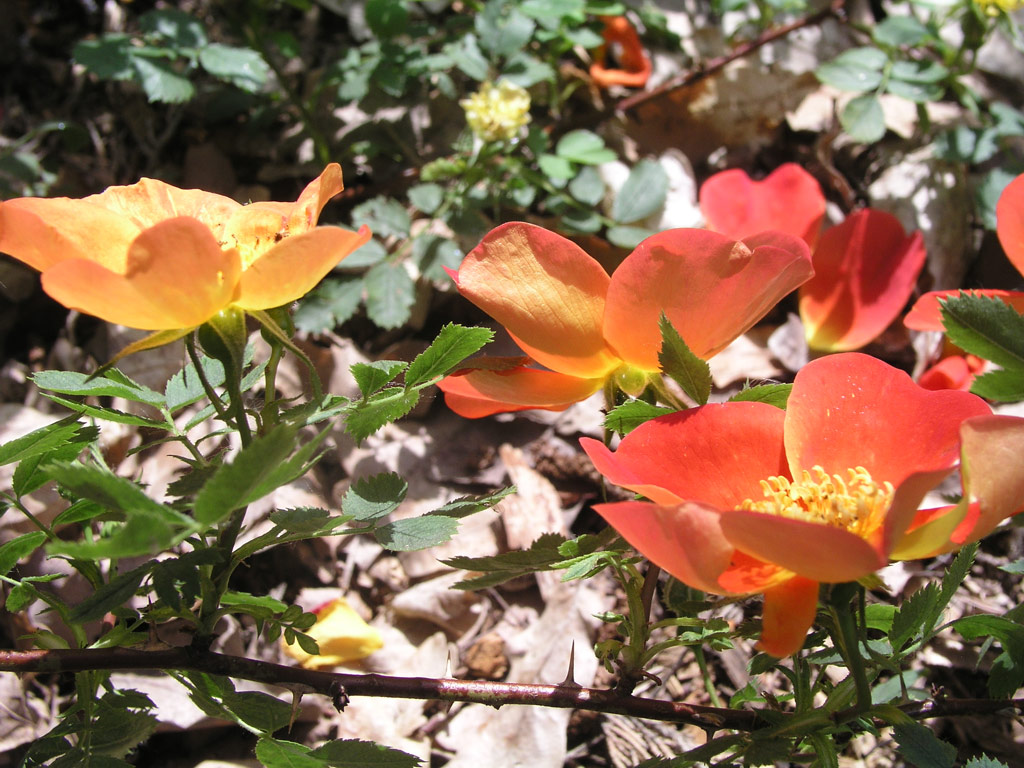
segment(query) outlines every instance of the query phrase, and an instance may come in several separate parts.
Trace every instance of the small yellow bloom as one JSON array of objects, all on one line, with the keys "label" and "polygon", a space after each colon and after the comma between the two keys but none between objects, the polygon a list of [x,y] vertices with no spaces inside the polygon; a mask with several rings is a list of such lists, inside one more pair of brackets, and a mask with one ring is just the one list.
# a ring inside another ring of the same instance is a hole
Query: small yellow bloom
[{"label": "small yellow bloom", "polygon": [[349,605],[342,597],[326,604],[317,610],[318,620],[307,633],[317,641],[320,651],[319,655],[311,655],[302,650],[297,643],[288,646],[282,638],[281,644],[285,652],[297,660],[303,668],[314,669],[337,666],[347,662],[365,658],[383,646],[383,640],[378,630],[368,625]]},{"label": "small yellow bloom", "polygon": [[1024,7],[1024,0],[975,0],[976,4],[989,15],[994,16],[998,15],[1000,11],[1008,13],[1018,9]]},{"label": "small yellow bloom", "polygon": [[526,89],[506,79],[502,79],[496,83],[484,82],[478,91],[459,102],[466,113],[466,119],[473,133],[482,140],[489,142],[513,139],[530,120],[530,98]]}]

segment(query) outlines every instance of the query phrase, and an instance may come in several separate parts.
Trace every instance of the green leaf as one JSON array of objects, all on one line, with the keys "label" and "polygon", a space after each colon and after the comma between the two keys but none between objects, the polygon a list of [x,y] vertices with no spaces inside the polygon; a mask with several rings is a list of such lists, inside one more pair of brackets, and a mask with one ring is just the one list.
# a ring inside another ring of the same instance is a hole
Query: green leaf
[{"label": "green leaf", "polygon": [[414,359],[405,373],[405,389],[409,390],[432,382],[447,374],[493,339],[494,333],[488,328],[468,327],[450,323],[443,327],[429,347]]},{"label": "green leaf", "polygon": [[256,744],[255,753],[257,758],[265,768],[326,768],[328,764],[320,758],[310,756],[310,749],[300,744],[292,742],[276,740],[268,736],[262,736]]},{"label": "green leaf", "polygon": [[367,0],[364,7],[366,20],[376,37],[386,40],[401,34],[407,29],[409,18],[409,14],[404,0]]},{"label": "green leaf", "polygon": [[174,9],[163,9],[148,12],[139,17],[139,27],[145,34],[157,37],[178,48],[197,48],[207,44],[207,36],[201,22],[192,15],[183,11]]},{"label": "green leaf", "polygon": [[984,755],[983,756],[971,758],[964,766],[964,768],[1009,768],[1006,764]]},{"label": "green leaf", "polygon": [[964,638],[969,640],[981,637],[993,637],[999,640],[1002,646],[1016,659],[1024,658],[1024,626],[1006,617],[983,614],[977,614],[958,619],[951,624]]},{"label": "green leaf", "polygon": [[970,391],[975,394],[990,400],[1001,402],[1016,402],[1024,400],[1024,375],[1016,370],[994,370],[976,377],[972,383]]},{"label": "green leaf", "polygon": [[42,371],[32,375],[32,380],[40,389],[77,396],[100,396],[119,397],[134,402],[142,403],[159,408],[164,405],[164,398],[161,394],[133,381],[116,370],[109,370],[105,376],[91,377],[87,374],[65,371]]},{"label": "green leaf", "polygon": [[144,578],[156,564],[155,560],[146,563],[132,570],[114,577],[79,604],[73,607],[69,617],[73,622],[82,623],[100,619],[108,612],[121,606],[133,596]]},{"label": "green leaf", "polygon": [[[169,379],[165,387],[164,396],[166,408],[172,413],[205,397],[205,392],[194,364],[189,363]],[[225,382],[224,365],[220,361],[201,355],[200,362],[202,371],[209,384],[213,387],[219,387]]]},{"label": "green leaf", "polygon": [[373,530],[374,536],[379,544],[387,549],[394,551],[417,551],[447,542],[458,531],[458,519],[437,515],[429,515],[396,520]]},{"label": "green leaf", "polygon": [[122,34],[105,35],[98,40],[83,40],[75,44],[72,54],[74,60],[102,80],[131,80],[135,74],[129,52],[132,47],[130,36]]},{"label": "green leaf", "polygon": [[627,249],[633,249],[645,239],[654,234],[654,231],[643,227],[617,225],[619,226],[610,227],[607,232],[607,238],[610,243],[620,248]]},{"label": "green leaf", "polygon": [[832,61],[819,65],[815,72],[819,80],[840,90],[860,92],[872,91],[883,82],[883,71],[888,61],[888,56],[880,49],[869,47],[862,47],[844,51]]},{"label": "green leaf", "polygon": [[574,178],[575,174],[574,168],[571,162],[565,158],[548,153],[543,153],[538,158],[538,165],[541,171],[550,179],[563,182]]},{"label": "green leaf", "polygon": [[514,485],[486,494],[461,496],[427,513],[431,515],[441,515],[456,518],[461,518],[492,508],[503,499],[517,491]]},{"label": "green leaf", "polygon": [[41,531],[34,531],[19,536],[0,546],[0,577],[8,574],[20,560],[35,551],[47,538],[45,533]]},{"label": "green leaf", "polygon": [[998,298],[962,293],[958,296],[950,297],[940,301],[943,323],[950,341],[967,351],[990,360],[1005,369],[1024,374],[1024,316]]},{"label": "green leaf", "polygon": [[65,418],[40,428],[0,446],[0,465],[19,462],[32,457],[47,454],[68,444],[84,445],[98,438],[99,432],[95,427],[87,427],[76,420],[78,416],[69,416]]},{"label": "green leaf", "polygon": [[370,521],[386,516],[396,509],[405,498],[408,488],[408,483],[395,473],[386,472],[369,477],[356,480],[346,492],[342,500],[342,512],[360,521]]},{"label": "green leaf", "polygon": [[80,416],[86,416],[104,421],[160,429],[167,429],[167,423],[161,420],[151,419],[123,412],[115,409],[85,404],[49,393],[43,393],[48,399],[73,411]]},{"label": "green leaf", "polygon": [[257,51],[247,48],[234,47],[218,43],[213,43],[200,49],[198,58],[201,66],[210,74],[235,86],[244,91],[251,93],[258,93],[267,82],[270,70],[269,66]]},{"label": "green leaf", "polygon": [[934,615],[934,609],[939,601],[939,587],[935,584],[928,584],[918,590],[908,599],[903,602],[893,619],[892,627],[889,633],[890,644],[895,652],[900,652],[908,641],[931,631],[932,626],[925,625],[929,618]]},{"label": "green leaf", "polygon": [[309,507],[276,510],[270,513],[269,520],[286,532],[296,534],[315,534],[322,530],[326,524],[333,520],[341,520],[341,517],[332,517],[327,510]]},{"label": "green leaf", "polygon": [[487,59],[481,51],[475,35],[471,33],[463,36],[459,42],[445,47],[444,51],[451,56],[456,63],[457,68],[470,78],[478,82],[482,82],[488,78],[490,65]]},{"label": "green leaf", "polygon": [[350,366],[350,372],[355,380],[364,398],[368,397],[375,393],[395,379],[398,375],[408,367],[408,363],[402,361],[386,360],[381,360],[368,363],[356,363]]},{"label": "green leaf", "polygon": [[444,188],[438,184],[434,183],[425,183],[412,186],[408,189],[407,194],[409,201],[422,212],[428,215],[433,214],[441,204],[444,198]]},{"label": "green leaf", "polygon": [[1014,172],[1005,168],[999,167],[991,170],[983,176],[974,193],[976,207],[979,215],[986,228],[990,230],[995,230],[997,224],[995,210],[998,201],[1006,187],[1016,176]]},{"label": "green leaf", "polygon": [[415,768],[423,763],[419,758],[402,751],[371,742],[358,740],[334,740],[326,743],[310,752],[310,756],[321,758],[332,768]]},{"label": "green leaf", "polygon": [[299,330],[309,333],[320,333],[334,329],[351,318],[357,310],[363,299],[363,281],[361,276],[351,275],[330,277],[314,290],[301,299],[293,317],[296,326]]},{"label": "green leaf", "polygon": [[408,237],[411,224],[411,218],[406,208],[395,200],[382,196],[378,196],[355,207],[352,212],[352,221],[355,229],[363,225],[369,226],[376,236],[381,238],[394,237],[401,238]]},{"label": "green leaf", "polygon": [[485,576],[475,576],[454,586],[460,589],[475,589],[495,586],[523,575],[540,571],[553,570],[555,565],[562,563],[566,558],[559,552],[559,546],[566,542],[565,538],[557,534],[550,533],[541,535],[527,550],[513,551],[493,556],[475,558],[460,556],[441,561],[446,565],[462,570],[481,573]]},{"label": "green leaf", "polygon": [[616,153],[605,147],[604,140],[599,136],[591,131],[584,129],[577,129],[565,134],[558,142],[556,146],[556,155],[566,160],[587,165],[596,165],[617,159]]},{"label": "green leaf", "polygon": [[337,265],[336,270],[354,270],[372,266],[384,260],[388,254],[388,249],[377,237],[371,237],[371,239],[358,248],[353,254],[347,257]]},{"label": "green leaf", "polygon": [[446,269],[457,270],[463,259],[464,254],[455,241],[438,235],[429,234],[418,237],[413,241],[412,252],[412,258],[424,278],[444,284],[450,284],[451,280]]},{"label": "green leaf", "polygon": [[292,714],[290,705],[268,694],[262,692],[250,691],[252,692],[226,693],[223,699],[223,705],[241,721],[262,732],[269,734],[288,726],[291,720]]},{"label": "green leaf", "polygon": [[1014,562],[999,566],[999,569],[1014,575],[1020,575],[1024,574],[1024,559],[1019,559]]},{"label": "green leaf", "polygon": [[415,284],[401,262],[383,262],[371,268],[365,276],[366,301],[367,313],[374,323],[385,330],[399,327],[409,319],[411,309],[415,301]]},{"label": "green leaf", "polygon": [[519,51],[509,58],[502,72],[502,78],[510,81],[525,88],[530,88],[538,83],[555,80],[556,72],[552,66],[525,51]]},{"label": "green leaf", "polygon": [[628,224],[645,219],[659,211],[665,203],[668,187],[668,177],[659,162],[652,160],[641,160],[636,165],[615,198],[612,207],[611,215],[614,220],[623,224]]},{"label": "green leaf", "polygon": [[400,387],[389,387],[372,396],[365,402],[353,403],[345,409],[346,414],[345,425],[346,430],[359,443],[386,424],[396,420],[409,412],[419,402],[419,390],[407,391]]},{"label": "green leaf", "polygon": [[931,36],[929,29],[916,19],[910,16],[898,16],[892,15],[885,18],[875,26],[871,33],[878,44],[896,48],[907,46],[917,46],[928,40]]},{"label": "green leaf", "polygon": [[793,384],[763,384],[752,386],[746,386],[730,398],[728,402],[764,402],[785,410]]},{"label": "green leaf", "polygon": [[898,752],[909,762],[918,768],[951,768],[955,765],[957,752],[955,747],[941,740],[927,727],[918,723],[908,723],[894,726],[893,734],[898,744]]},{"label": "green leaf", "polygon": [[671,408],[654,405],[641,400],[632,400],[615,407],[607,413],[604,423],[605,429],[624,435],[627,434],[640,425],[654,418],[676,412]]},{"label": "green leaf", "polygon": [[578,201],[587,205],[596,206],[603,199],[606,190],[604,182],[598,170],[591,166],[584,166],[569,183],[568,188],[569,193]]},{"label": "green leaf", "polygon": [[534,21],[517,10],[514,5],[508,4],[502,0],[491,0],[485,4],[482,11],[475,14],[474,25],[481,48],[497,57],[509,57],[527,46],[533,34],[536,25]]},{"label": "green leaf", "polygon": [[169,524],[189,524],[189,518],[151,499],[140,486],[133,482],[115,475],[106,469],[76,462],[64,463],[56,462],[47,466],[47,470],[55,480],[79,497],[91,500],[126,517],[136,514],[143,514],[166,520]]},{"label": "green leaf", "polygon": [[877,97],[872,94],[863,94],[849,101],[841,113],[840,120],[843,129],[855,140],[865,144],[877,142],[885,135],[886,129],[884,113],[880,102]]},{"label": "green leaf", "polygon": [[126,522],[109,524],[100,536],[91,539],[67,541],[55,540],[46,547],[49,555],[63,555],[82,560],[114,559],[158,554],[185,538],[192,528],[187,519],[173,522],[164,514],[146,510],[138,510],[128,515]]},{"label": "green leaf", "polygon": [[236,455],[233,462],[220,465],[196,497],[194,516],[197,522],[207,526],[216,524],[225,519],[234,511],[255,500],[251,495],[263,482],[291,453],[294,447],[296,428],[292,425],[282,423],[265,435],[256,438]]},{"label": "green leaf", "polygon": [[150,102],[174,103],[183,103],[192,99],[195,93],[194,87],[188,79],[177,72],[172,65],[162,60],[152,59],[136,54],[133,49],[131,61],[140,82],[147,97]]},{"label": "green leaf", "polygon": [[693,353],[665,315],[661,315],[659,322],[662,339],[662,344],[659,354],[659,362],[662,372],[669,376],[680,385],[686,395],[700,405],[706,404],[711,391],[712,379],[708,363],[695,355]]}]

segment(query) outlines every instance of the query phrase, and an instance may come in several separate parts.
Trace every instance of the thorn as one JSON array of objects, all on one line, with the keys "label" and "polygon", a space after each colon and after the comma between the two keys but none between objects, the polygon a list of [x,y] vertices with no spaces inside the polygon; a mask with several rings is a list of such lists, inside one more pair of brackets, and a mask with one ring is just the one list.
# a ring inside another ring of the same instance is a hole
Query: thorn
[{"label": "thorn", "polygon": [[570,656],[566,678],[559,685],[563,687],[570,687],[581,688],[582,686],[575,681],[574,676],[575,644],[575,640],[573,640],[571,645]]}]

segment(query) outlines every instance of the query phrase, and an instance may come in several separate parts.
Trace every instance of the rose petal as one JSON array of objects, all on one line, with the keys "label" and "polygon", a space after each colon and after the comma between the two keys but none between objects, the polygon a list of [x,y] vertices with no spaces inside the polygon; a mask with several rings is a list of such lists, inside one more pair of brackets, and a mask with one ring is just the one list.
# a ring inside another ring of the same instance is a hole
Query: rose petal
[{"label": "rose petal", "polygon": [[762,635],[758,645],[765,652],[780,659],[800,651],[805,640],[807,632],[814,620],[817,608],[819,586],[816,582],[797,576],[766,592],[763,611],[762,626]]},{"label": "rose petal", "polygon": [[343,259],[368,241],[371,235],[368,227],[363,226],[357,233],[336,227],[320,227],[304,233],[284,238],[241,272],[239,283],[239,294],[234,303],[240,308],[252,310],[271,308],[287,304],[306,294]]},{"label": "rose petal", "polygon": [[695,588],[714,593],[722,593],[717,580],[720,573],[729,566],[733,548],[723,537],[719,528],[717,510],[700,504],[686,503],[670,507],[639,501],[620,502],[594,505],[595,510],[638,551],[654,563],[683,582]]},{"label": "rose petal", "polygon": [[437,385],[445,394],[446,403],[455,413],[467,418],[477,418],[504,412],[536,409],[560,411],[598,391],[603,385],[602,379],[583,379],[549,371],[522,367],[504,371],[472,370],[445,377]]},{"label": "rose petal", "polygon": [[458,273],[458,286],[461,293],[505,327],[525,351],[540,364],[559,372],[582,378],[600,378],[621,364],[608,349],[601,331],[609,278],[602,266],[570,241],[541,227],[514,221],[494,229],[464,259]]},{"label": "rose petal", "polygon": [[[598,87],[607,88],[612,85],[621,85],[626,87],[641,88],[647,83],[652,71],[652,64],[645,52],[634,27],[625,16],[603,16],[604,28],[602,34],[605,41],[600,53],[600,59],[590,66],[590,76]],[[617,58],[621,68],[608,68],[604,67],[608,45],[618,45]]]},{"label": "rose petal", "polygon": [[988,534],[1004,519],[1024,509],[1024,475],[1019,464],[1024,454],[1024,419],[1009,416],[991,415],[966,420],[961,427],[962,453],[961,469],[966,497],[979,505],[979,515],[972,527],[958,530],[951,536],[953,543],[961,545],[975,541]]},{"label": "rose petal", "polygon": [[754,181],[741,169],[732,169],[713,175],[701,186],[699,194],[700,205],[709,229],[724,234],[733,239],[740,240],[767,230],[779,231],[801,238],[812,248],[816,244],[824,218],[826,201],[819,184],[809,173],[796,164],[788,163],[780,166],[762,181]]},{"label": "rose petal", "polygon": [[944,330],[939,302],[939,298],[955,297],[963,293],[974,296],[998,297],[1004,301],[1019,312],[1024,314],[1024,292],[1015,292],[998,289],[959,291],[955,290],[947,291],[934,291],[922,295],[904,318],[904,323],[909,329],[925,331],[940,331]]},{"label": "rose petal", "polygon": [[990,413],[990,408],[979,398],[966,392],[925,390],[914,383],[907,374],[875,358],[857,353],[842,353],[814,360],[799,371],[788,401],[785,424],[785,443],[791,471],[798,476],[800,471],[819,465],[829,474],[845,476],[848,468],[865,467],[877,483],[888,481],[897,487],[913,472],[939,470],[955,466],[959,458],[959,427],[965,418]]},{"label": "rose petal", "polygon": [[898,219],[888,213],[871,209],[863,209],[852,214],[842,223],[825,231],[813,255],[815,275],[799,288],[800,315],[805,327],[808,344],[815,349],[834,351],[852,350],[865,345],[882,333],[904,308],[915,286],[926,256],[922,235],[917,231],[908,237]]},{"label": "rose petal", "polygon": [[973,355],[952,355],[943,359],[922,373],[918,379],[918,385],[926,389],[935,390],[951,389],[962,391],[969,391],[978,373],[984,369],[985,361]]},{"label": "rose petal", "polygon": [[227,197],[201,190],[179,188],[158,180],[145,178],[132,185],[110,187],[101,193],[84,198],[82,202],[99,205],[123,217],[136,225],[140,229],[145,229],[168,219],[186,216],[196,219],[206,225],[218,240],[226,222],[232,214],[241,208],[241,204]]},{"label": "rose petal", "polygon": [[777,232],[752,238],[745,244],[706,230],[676,229],[660,233],[644,240],[615,271],[608,289],[604,323],[604,337],[623,360],[645,370],[659,370],[658,355],[661,345],[659,318],[664,313],[697,357],[710,358],[758,321],[782,298],[812,275],[809,251],[801,240]]},{"label": "rose petal", "polygon": [[[784,411],[764,403],[740,402],[709,405],[657,418],[643,424],[625,436],[614,454],[598,441],[585,438],[580,443],[597,468],[609,481],[664,503],[671,503],[676,499],[692,500],[720,509],[729,509],[752,497],[761,498],[760,481],[771,476],[787,474],[782,435]],[[661,496],[654,488],[670,495]]]},{"label": "rose petal", "polygon": [[115,273],[94,262],[78,259],[59,263],[42,273],[42,284],[47,293],[64,305],[111,322],[145,330],[165,330],[197,327],[231,303],[237,286],[240,268],[237,252],[222,250],[207,227],[193,218],[181,217],[168,220],[149,228],[137,237],[129,249],[126,275]]},{"label": "rose petal", "polygon": [[997,231],[999,239],[1008,258],[1018,271],[1024,274],[1024,173],[1014,179],[1003,191],[996,205]]}]

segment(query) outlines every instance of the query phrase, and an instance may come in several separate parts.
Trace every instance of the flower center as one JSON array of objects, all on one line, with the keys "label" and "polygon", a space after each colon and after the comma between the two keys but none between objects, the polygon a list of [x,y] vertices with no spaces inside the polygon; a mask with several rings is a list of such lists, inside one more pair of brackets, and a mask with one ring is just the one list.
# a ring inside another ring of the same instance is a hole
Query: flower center
[{"label": "flower center", "polygon": [[820,465],[803,471],[800,480],[793,480],[780,476],[774,476],[760,482],[764,498],[760,500],[747,499],[739,505],[738,509],[747,510],[839,527],[865,537],[880,526],[891,504],[894,492],[893,484],[886,482],[880,484],[874,481],[868,471],[862,467],[848,469],[846,481],[838,474],[828,475]]}]

